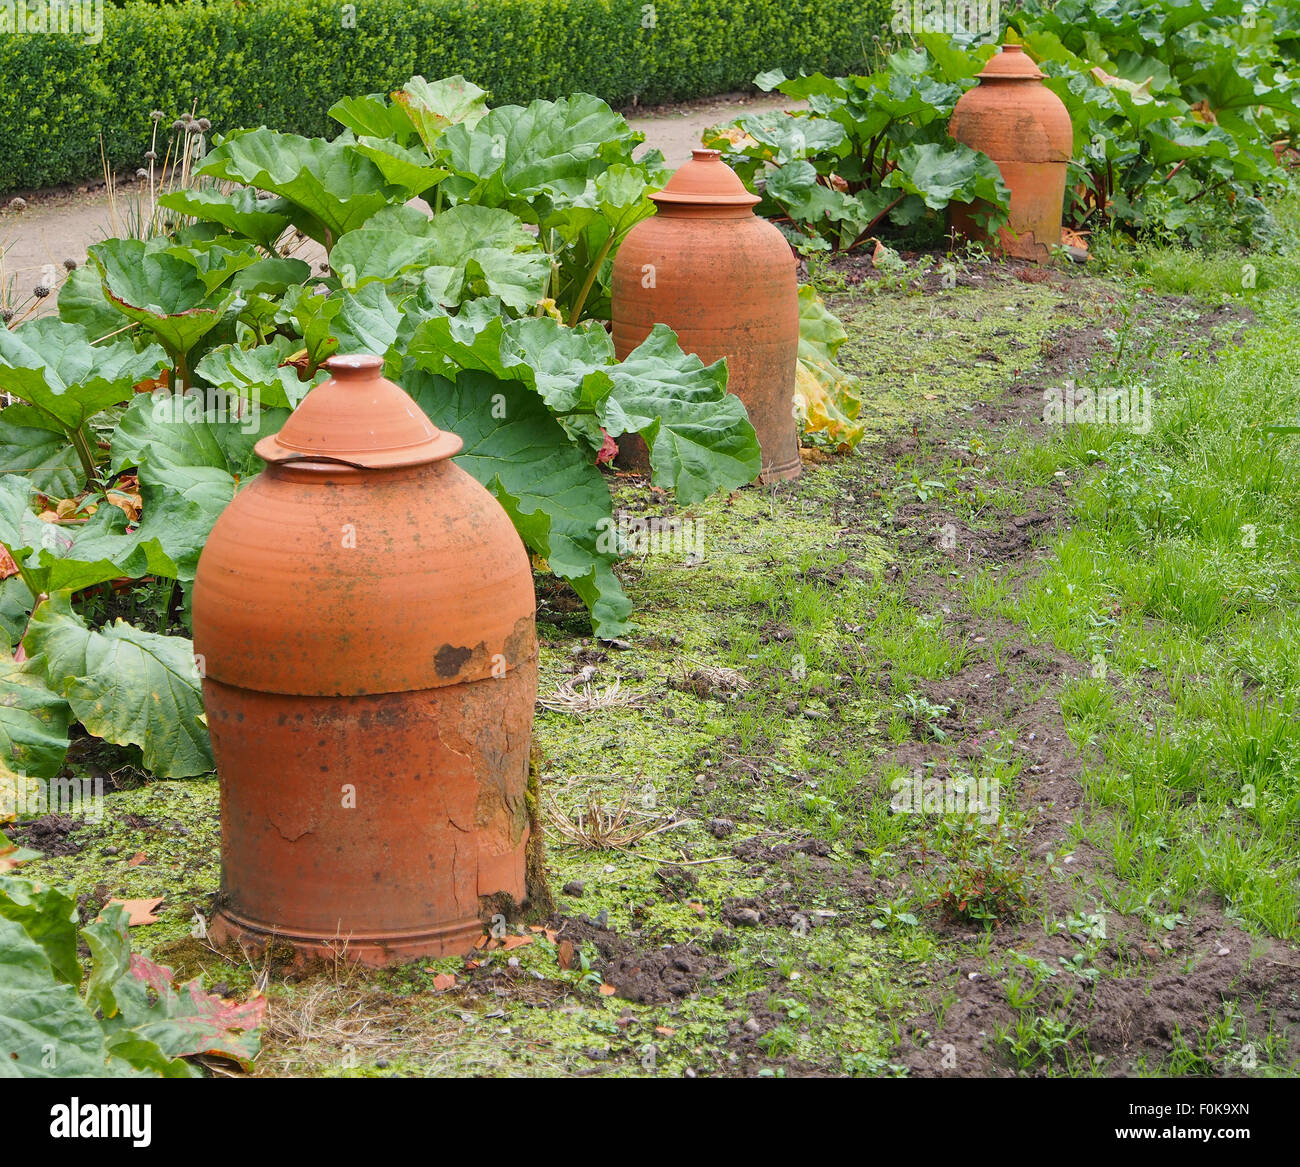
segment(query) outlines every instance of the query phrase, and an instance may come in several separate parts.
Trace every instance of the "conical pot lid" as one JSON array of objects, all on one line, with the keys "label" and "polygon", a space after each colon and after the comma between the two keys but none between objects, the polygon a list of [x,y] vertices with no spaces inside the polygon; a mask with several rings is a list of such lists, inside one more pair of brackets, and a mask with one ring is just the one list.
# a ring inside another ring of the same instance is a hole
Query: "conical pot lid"
[{"label": "conical pot lid", "polygon": [[372,354],[337,355],[324,362],[332,377],[311,389],[277,434],[260,439],[254,451],[268,463],[321,461],[345,464],[364,469],[386,469],[424,464],[455,455],[464,445],[457,435],[437,429],[405,391],[381,375],[383,358]]},{"label": "conical pot lid", "polygon": [[1020,44],[1007,44],[1000,47],[998,53],[991,57],[979,75],[981,82],[988,80],[1042,80],[1045,76]]},{"label": "conical pot lid", "polygon": [[749,207],[758,203],[761,198],[750,193],[733,170],[721,161],[721,152],[713,149],[696,148],[692,152],[692,160],[677,170],[661,191],[650,194],[651,199],[661,206],[686,206]]}]

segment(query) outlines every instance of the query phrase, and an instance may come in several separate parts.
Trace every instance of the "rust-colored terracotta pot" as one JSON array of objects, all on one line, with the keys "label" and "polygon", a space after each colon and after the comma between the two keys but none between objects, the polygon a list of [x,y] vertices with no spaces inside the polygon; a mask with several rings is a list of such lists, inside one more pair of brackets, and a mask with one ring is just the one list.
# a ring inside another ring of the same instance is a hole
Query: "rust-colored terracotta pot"
[{"label": "rust-colored terracotta pot", "polygon": [[1010,192],[1009,219],[994,242],[976,220],[976,212],[988,212],[988,205],[950,205],[949,226],[960,236],[988,243],[1012,256],[1042,262],[1050,256],[1050,249],[1060,243],[1068,160],[1072,154],[1073,134],[1069,113],[1061,100],[1041,82],[1044,75],[1020,45],[1006,45],[984,66],[977,85],[959,98],[948,126],[952,138],[988,155],[997,165]]},{"label": "rust-colored terracotta pot", "polygon": [[[696,354],[707,364],[726,357],[728,365],[728,389],[744,403],[762,449],[761,481],[795,478],[801,471],[794,407],[799,324],[795,257],[780,230],[752,213],[757,201],[715,150],[695,149],[692,160],[676,172],[661,192],[651,195],[659,210],[632,229],[616,254],[612,277],[612,325],[616,354],[622,360],[645,339],[657,322],[674,329],[683,350]],[[647,472],[649,468],[644,441],[633,435],[619,439],[620,463]]]},{"label": "rust-colored terracotta pot", "polygon": [[535,599],[528,556],[508,517],[488,492],[451,461],[462,440],[433,426],[407,394],[380,375],[380,357],[342,355],[327,362],[333,378],[314,388],[280,431],[255,447],[268,466],[221,514],[200,557],[193,595],[194,646],[204,668],[204,699],[220,781],[223,891],[211,932],[262,946],[274,936],[309,956],[342,952],[365,965],[468,952],[481,932],[480,897],[503,893],[524,900],[529,742],[536,688]]}]

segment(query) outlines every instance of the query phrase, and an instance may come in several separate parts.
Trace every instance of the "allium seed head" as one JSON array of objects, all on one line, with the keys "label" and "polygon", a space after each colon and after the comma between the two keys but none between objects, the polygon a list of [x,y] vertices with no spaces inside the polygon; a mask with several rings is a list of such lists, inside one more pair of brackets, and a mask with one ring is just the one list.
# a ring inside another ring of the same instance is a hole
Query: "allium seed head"
[{"label": "allium seed head", "polygon": [[143,168],[138,168],[135,173],[135,177],[138,179],[148,179],[148,171]]},{"label": "allium seed head", "polygon": [[161,121],[165,116],[164,111],[155,109],[150,114],[151,119],[156,122]]},{"label": "allium seed head", "polygon": [[180,132],[185,130],[186,124],[183,120],[177,119],[172,124],[171,129],[175,132]]},{"label": "allium seed head", "polygon": [[38,299],[42,299],[46,297],[50,294],[50,288],[44,285],[38,285],[33,289],[33,293]]},{"label": "allium seed head", "polygon": [[209,119],[205,117],[199,119],[198,124],[201,131],[206,133],[211,127],[211,123]]},{"label": "allium seed head", "polygon": [[154,161],[158,158],[157,152],[153,150],[150,150],[146,152],[144,156],[147,161]]},{"label": "allium seed head", "polygon": [[66,258],[63,262],[63,267],[69,272],[75,271],[79,267],[77,260],[70,258]]},{"label": "allium seed head", "polygon": [[15,211],[21,211],[25,209],[27,204],[23,198],[19,197],[15,197],[9,204],[10,208]]},{"label": "allium seed head", "polygon": [[0,321],[6,324],[11,320],[14,314],[13,309],[5,308],[0,310]]}]

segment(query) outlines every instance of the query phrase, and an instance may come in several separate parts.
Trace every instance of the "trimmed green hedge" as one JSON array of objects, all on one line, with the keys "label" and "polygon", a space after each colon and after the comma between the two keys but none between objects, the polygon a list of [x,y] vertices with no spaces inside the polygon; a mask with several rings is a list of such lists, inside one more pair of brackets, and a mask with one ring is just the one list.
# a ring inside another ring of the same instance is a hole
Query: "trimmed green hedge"
[{"label": "trimmed green hedge", "polygon": [[101,171],[99,133],[114,167],[132,168],[148,147],[151,109],[209,117],[216,131],[261,124],[309,135],[332,135],[337,128],[325,112],[341,96],[391,89],[418,72],[433,79],[459,72],[490,91],[494,102],[519,102],[584,90],[617,104],[685,99],[744,88],[757,72],[774,67],[842,72],[862,68],[872,57],[875,37],[887,34],[890,0],[655,0],[653,5],[636,0],[359,0],[355,5],[326,0],[192,0],[164,7],[143,0],[129,0],[121,7],[105,7],[103,42],[92,46],[70,35],[0,35],[0,192],[84,179]]}]

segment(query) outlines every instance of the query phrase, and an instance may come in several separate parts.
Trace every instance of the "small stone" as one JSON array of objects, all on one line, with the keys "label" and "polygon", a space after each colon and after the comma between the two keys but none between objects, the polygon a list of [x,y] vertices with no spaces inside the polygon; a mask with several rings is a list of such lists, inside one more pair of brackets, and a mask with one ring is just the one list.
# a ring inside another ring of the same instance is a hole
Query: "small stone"
[{"label": "small stone", "polygon": [[1226,956],[1230,954],[1230,949],[1227,947],[1222,947],[1217,950],[1217,955],[1222,956]]},{"label": "small stone", "polygon": [[115,856],[120,853],[120,849],[115,846],[110,846],[103,849],[102,854],[108,856]]},{"label": "small stone", "polygon": [[585,890],[585,882],[581,880],[572,880],[563,885],[562,893],[576,897],[581,897]]},{"label": "small stone", "polygon": [[507,965],[512,968],[520,968],[520,963],[519,958],[513,956],[507,959]]},{"label": "small stone", "polygon": [[755,1018],[751,1017],[744,1023],[743,1028],[747,1031],[753,1034],[757,1034],[761,1033],[761,1027]]},{"label": "small stone", "polygon": [[378,1057],[375,1062],[375,1066],[380,1069],[385,1069],[389,1067],[390,1063],[388,1059],[383,1057]]}]

